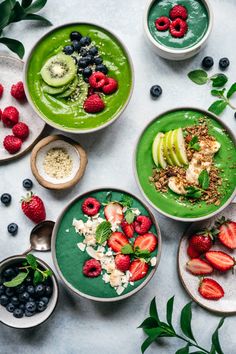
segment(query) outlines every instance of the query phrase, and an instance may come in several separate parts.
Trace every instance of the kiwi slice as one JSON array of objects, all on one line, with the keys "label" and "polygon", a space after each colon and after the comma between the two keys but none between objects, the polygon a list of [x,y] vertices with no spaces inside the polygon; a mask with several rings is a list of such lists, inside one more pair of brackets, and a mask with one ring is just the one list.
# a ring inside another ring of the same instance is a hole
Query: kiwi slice
[{"label": "kiwi slice", "polygon": [[77,76],[76,76],[69,86],[68,89],[61,93],[62,94],[57,95],[57,98],[66,98],[73,94],[73,93],[77,88],[79,81]]},{"label": "kiwi slice", "polygon": [[65,85],[69,83],[75,77],[76,73],[76,66],[73,58],[72,57],[61,53],[56,55],[52,57],[45,63],[40,72],[43,79],[49,86],[57,87]]},{"label": "kiwi slice", "polygon": [[63,92],[70,86],[71,82],[66,85],[61,86],[57,87],[53,87],[48,85],[45,83],[43,83],[42,88],[43,92],[51,95],[55,95]]},{"label": "kiwi slice", "polygon": [[78,97],[75,98],[77,102],[81,105],[83,105],[84,102],[88,95],[88,85],[83,79],[81,75],[79,78],[79,85],[78,83],[79,88],[79,92]]}]

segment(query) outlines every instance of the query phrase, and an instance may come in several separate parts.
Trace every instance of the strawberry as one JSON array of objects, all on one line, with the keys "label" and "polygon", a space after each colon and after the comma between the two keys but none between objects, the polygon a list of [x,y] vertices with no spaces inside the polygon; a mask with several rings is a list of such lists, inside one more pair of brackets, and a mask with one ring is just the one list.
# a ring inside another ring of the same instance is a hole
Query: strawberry
[{"label": "strawberry", "polygon": [[213,237],[210,231],[206,230],[198,233],[191,236],[189,241],[189,245],[193,247],[195,251],[196,251],[201,254],[206,252],[212,247],[213,243],[212,239]]},{"label": "strawberry", "polygon": [[187,249],[187,254],[188,254],[190,258],[198,258],[200,255],[200,253],[196,251],[194,247],[190,245],[189,245]]},{"label": "strawberry", "polygon": [[102,88],[105,84],[107,80],[107,78],[104,73],[97,71],[98,72],[94,72],[89,78],[89,83],[91,87],[97,89]]},{"label": "strawberry", "polygon": [[134,244],[134,248],[139,247],[140,250],[148,250],[149,252],[153,252],[155,249],[157,245],[157,238],[154,234],[150,233],[146,233],[146,234],[138,236],[135,240]]},{"label": "strawberry", "polygon": [[12,135],[7,135],[9,136],[5,136],[3,143],[4,148],[11,154],[15,154],[16,153],[21,149],[22,143],[21,139]]},{"label": "strawberry", "polygon": [[231,220],[227,220],[223,217],[217,221],[216,225],[218,228],[219,233],[218,234],[218,238],[221,243],[225,246],[231,249],[236,249],[236,222],[235,222]]},{"label": "strawberry", "polygon": [[151,219],[147,216],[141,215],[139,215],[136,219],[134,223],[134,227],[136,232],[141,235],[142,235],[148,232],[152,224],[152,223]]},{"label": "strawberry", "polygon": [[43,202],[40,197],[39,197],[35,195],[31,192],[32,193],[28,193],[26,197],[22,198],[21,205],[22,210],[27,217],[31,220],[36,223],[38,223],[45,220],[46,216],[45,207]]},{"label": "strawberry", "polygon": [[106,81],[103,87],[102,88],[103,93],[107,95],[111,94],[117,91],[118,87],[118,83],[115,79],[107,77]]},{"label": "strawberry", "polygon": [[2,97],[4,90],[4,88],[2,84],[0,84],[0,99]]},{"label": "strawberry", "polygon": [[122,222],[124,216],[123,213],[123,208],[119,203],[113,202],[115,203],[111,202],[107,204],[104,209],[104,214],[106,218],[109,222],[118,224]]},{"label": "strawberry", "polygon": [[2,114],[2,121],[5,126],[11,128],[17,123],[18,123],[19,119],[19,114],[18,110],[14,107],[12,106],[10,106],[5,108]]},{"label": "strawberry", "polygon": [[129,268],[129,272],[131,273],[131,277],[130,277],[129,281],[132,282],[139,280],[145,277],[148,271],[149,267],[147,263],[141,259],[137,259],[133,261],[132,261]]},{"label": "strawberry", "polygon": [[210,264],[200,258],[194,258],[190,260],[189,260],[186,265],[187,270],[189,270],[192,274],[197,275],[208,275],[212,273],[214,269],[213,268]]},{"label": "strawberry", "polygon": [[113,232],[109,238],[108,241],[108,246],[115,252],[121,252],[122,247],[129,243],[128,238],[121,232]]},{"label": "strawberry", "polygon": [[88,113],[96,113],[100,112],[105,108],[105,104],[98,94],[93,94],[86,99],[84,103],[84,110]]},{"label": "strawberry", "polygon": [[174,19],[180,18],[184,20],[186,20],[188,16],[188,13],[186,7],[182,5],[176,5],[170,10],[169,15],[169,16],[171,20],[176,20]]},{"label": "strawberry", "polygon": [[28,125],[22,122],[20,122],[13,126],[12,131],[14,135],[22,140],[24,140],[28,137],[29,133],[29,130]]},{"label": "strawberry", "polygon": [[165,31],[169,28],[170,22],[169,18],[165,16],[161,16],[161,17],[156,19],[155,24],[156,29],[159,31]]},{"label": "strawberry", "polygon": [[123,231],[127,237],[132,238],[134,234],[134,228],[133,223],[129,224],[128,222],[124,220],[123,222],[122,220],[121,227]]},{"label": "strawberry", "polygon": [[182,18],[177,18],[172,22],[170,23],[169,30],[172,37],[181,38],[185,35],[188,29],[188,27],[187,22],[181,19]]},{"label": "strawberry", "polygon": [[201,295],[206,299],[211,300],[218,300],[224,296],[224,291],[220,284],[214,280],[209,278],[204,278],[200,283],[198,290]]},{"label": "strawberry", "polygon": [[118,255],[117,254],[115,258],[115,262],[117,269],[118,269],[123,272],[125,272],[129,269],[130,263],[130,257],[129,255],[119,254]]},{"label": "strawberry", "polygon": [[12,85],[11,88],[11,94],[15,99],[20,100],[20,101],[25,99],[26,97],[24,89],[23,83],[21,80],[20,82],[16,82],[18,83]]},{"label": "strawberry", "polygon": [[229,270],[234,267],[235,263],[235,260],[229,255],[224,252],[220,251],[210,251],[206,253],[205,256],[208,262],[216,269],[222,272],[225,272]]}]

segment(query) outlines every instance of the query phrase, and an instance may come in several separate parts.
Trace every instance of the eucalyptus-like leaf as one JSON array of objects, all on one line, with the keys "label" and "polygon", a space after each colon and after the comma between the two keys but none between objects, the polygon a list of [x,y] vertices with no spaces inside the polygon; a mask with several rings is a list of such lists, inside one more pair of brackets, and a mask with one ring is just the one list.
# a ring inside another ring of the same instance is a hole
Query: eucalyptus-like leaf
[{"label": "eucalyptus-like leaf", "polygon": [[33,0],[22,0],[21,3],[22,7],[26,8],[30,6],[32,4]]},{"label": "eucalyptus-like leaf", "polygon": [[224,354],[224,352],[222,350],[219,340],[219,334],[218,332],[219,330],[222,326],[224,322],[224,318],[222,318],[219,323],[215,331],[212,336],[212,343],[214,347],[214,348],[218,354]]},{"label": "eucalyptus-like leaf", "polygon": [[6,0],[0,3],[0,29],[2,29],[8,24],[11,14],[12,8],[14,5],[15,4],[8,0]]},{"label": "eucalyptus-like leaf", "polygon": [[207,354],[205,352],[201,351],[194,351],[196,352],[191,352],[191,354]]},{"label": "eucalyptus-like leaf", "polygon": [[147,318],[146,318],[138,328],[146,328],[144,329],[148,328],[151,329],[149,328],[154,328],[158,327],[158,323],[156,319],[153,317],[149,317]]},{"label": "eucalyptus-like leaf", "polygon": [[168,324],[172,327],[172,318],[173,310],[174,300],[174,296],[170,298],[167,303],[166,312],[166,316]]},{"label": "eucalyptus-like leaf", "polygon": [[203,85],[207,83],[208,79],[208,75],[206,71],[200,69],[189,72],[188,75],[189,79],[193,81],[195,83],[199,85]]},{"label": "eucalyptus-like leaf", "polygon": [[149,312],[150,316],[156,319],[158,323],[160,323],[160,319],[159,318],[157,309],[156,304],[155,297],[154,297],[150,304]]},{"label": "eucalyptus-like leaf", "polygon": [[215,87],[222,87],[227,83],[228,79],[226,75],[221,73],[220,73],[213,75],[210,79],[212,82],[212,86]]},{"label": "eucalyptus-like leaf", "polygon": [[148,336],[144,342],[143,343],[141,347],[142,354],[143,354],[150,345],[159,337],[162,332],[162,329],[160,328],[156,328],[152,335],[153,336]]},{"label": "eucalyptus-like leaf", "polygon": [[192,307],[192,302],[189,302],[189,303],[185,305],[181,312],[180,322],[181,328],[184,334],[189,338],[195,342],[197,342],[196,341],[193,335],[191,326],[192,314],[192,310],[191,305]]},{"label": "eucalyptus-like leaf", "polygon": [[5,37],[0,37],[0,43],[1,43],[8,47],[9,49],[15,53],[22,59],[24,55],[25,51],[24,47],[22,43],[14,39],[9,38]]},{"label": "eucalyptus-like leaf", "polygon": [[9,20],[11,23],[16,22],[18,22],[24,19],[25,15],[25,11],[23,7],[22,7],[18,1],[17,1],[13,9],[12,10],[11,15]]},{"label": "eucalyptus-like leaf", "polygon": [[186,346],[176,351],[175,354],[189,354],[189,344],[186,345]]},{"label": "eucalyptus-like leaf", "polygon": [[232,84],[232,85],[228,91],[227,94],[227,98],[230,98],[236,91],[236,83]]},{"label": "eucalyptus-like leaf", "polygon": [[34,13],[38,12],[46,5],[47,1],[48,0],[37,0],[33,1],[31,5],[26,9],[27,13]]},{"label": "eucalyptus-like leaf", "polygon": [[24,18],[24,20],[27,20],[40,21],[46,25],[51,26],[52,24],[49,20],[44,17],[40,15],[34,14],[27,14]]},{"label": "eucalyptus-like leaf", "polygon": [[214,114],[219,115],[223,112],[227,105],[227,102],[224,100],[218,100],[214,102],[213,103],[208,109],[210,112],[216,113]]}]

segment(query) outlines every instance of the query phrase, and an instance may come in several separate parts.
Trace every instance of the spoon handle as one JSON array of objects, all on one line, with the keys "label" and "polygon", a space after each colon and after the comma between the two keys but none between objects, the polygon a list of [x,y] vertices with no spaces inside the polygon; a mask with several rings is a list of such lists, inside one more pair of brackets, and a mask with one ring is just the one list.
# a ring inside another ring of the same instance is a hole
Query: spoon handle
[{"label": "spoon handle", "polygon": [[32,250],[32,246],[30,246],[26,251],[22,253],[22,255],[26,255]]}]

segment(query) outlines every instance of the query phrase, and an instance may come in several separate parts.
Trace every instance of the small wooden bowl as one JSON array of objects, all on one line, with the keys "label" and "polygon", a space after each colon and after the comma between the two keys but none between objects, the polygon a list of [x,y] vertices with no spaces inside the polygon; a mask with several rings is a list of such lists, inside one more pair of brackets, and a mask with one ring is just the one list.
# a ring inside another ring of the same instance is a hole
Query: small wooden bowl
[{"label": "small wooden bowl", "polygon": [[[76,184],[77,184],[84,174],[86,168],[87,162],[87,155],[85,151],[80,144],[69,138],[65,136],[61,135],[52,135],[54,136],[49,136],[39,141],[37,145],[33,149],[31,155],[31,166],[32,172],[35,177],[39,183],[44,187],[48,189],[57,190],[62,190],[70,188]],[[43,157],[51,148],[65,148],[68,152],[71,157],[73,154],[73,166],[71,174],[64,179],[57,179],[50,176],[46,174],[43,170]]]}]

